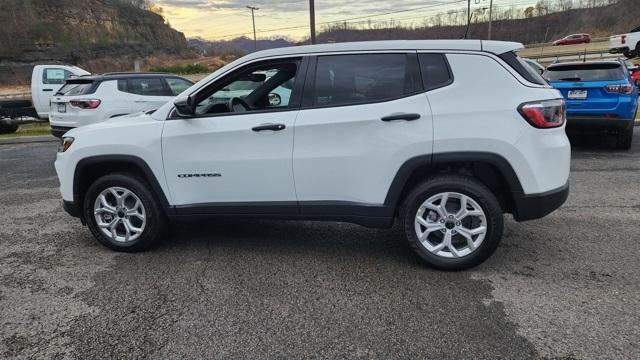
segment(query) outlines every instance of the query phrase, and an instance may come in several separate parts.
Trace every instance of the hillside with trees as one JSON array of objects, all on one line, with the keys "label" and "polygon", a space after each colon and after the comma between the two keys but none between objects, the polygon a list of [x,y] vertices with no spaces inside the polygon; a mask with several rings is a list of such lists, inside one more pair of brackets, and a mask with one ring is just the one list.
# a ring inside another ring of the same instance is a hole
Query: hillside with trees
[{"label": "hillside with trees", "polygon": [[[588,33],[595,37],[603,37],[618,33],[624,33],[640,25],[640,2],[636,0],[586,0],[578,4],[580,7],[574,8],[575,4],[569,0],[550,1],[540,0],[536,5],[524,8],[512,7],[493,9],[492,39],[521,42],[527,44],[547,42],[574,33]],[[461,38],[465,35],[467,19],[466,10],[450,10],[424,19],[418,24],[408,26],[392,21],[381,23],[368,22],[355,24],[349,23],[335,24],[325,27],[318,37],[320,42],[333,41],[353,41],[403,39],[452,39]],[[488,12],[486,8],[477,8],[472,13],[472,19],[467,38],[486,39],[488,32]]]},{"label": "hillside with trees", "polygon": [[0,74],[0,82],[9,81],[8,77],[23,79],[34,63],[49,62],[63,62],[77,64],[94,64],[102,59],[132,62],[134,58],[180,54],[187,51],[186,40],[183,34],[171,28],[162,16],[160,8],[144,0],[1,0],[0,5]]}]

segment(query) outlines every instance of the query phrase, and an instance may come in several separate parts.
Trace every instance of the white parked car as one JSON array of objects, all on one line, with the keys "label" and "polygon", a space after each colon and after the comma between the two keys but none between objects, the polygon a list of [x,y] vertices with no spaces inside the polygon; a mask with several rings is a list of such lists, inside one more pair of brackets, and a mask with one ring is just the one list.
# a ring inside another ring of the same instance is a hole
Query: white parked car
[{"label": "white parked car", "polygon": [[629,33],[625,34],[615,35],[610,37],[610,53],[622,53],[626,57],[630,59],[636,57],[640,57],[640,27],[632,29]]},{"label": "white parked car", "polygon": [[[82,220],[101,244],[119,251],[140,251],[153,245],[165,234],[166,220],[194,216],[272,218],[344,221],[374,227],[389,227],[398,219],[411,246],[426,263],[440,269],[464,269],[481,263],[495,251],[503,233],[503,213],[511,213],[518,222],[543,217],[564,203],[569,191],[570,145],[565,133],[565,105],[563,97],[515,54],[522,44],[479,40],[350,42],[346,43],[294,47],[255,52],[226,65],[152,113],[141,114],[75,129],[65,135],[55,163],[66,211]],[[211,103],[211,97],[238,82],[269,71],[275,74],[244,97],[234,97],[225,102]],[[290,99],[275,106],[268,101],[273,90],[289,81],[293,83]]]},{"label": "white parked car", "polygon": [[104,121],[116,117],[143,111],[153,110],[158,108],[192,85],[191,81],[171,74],[153,73],[113,73],[103,75],[85,76],[68,79],[51,99],[50,106],[49,119],[53,135],[60,137],[68,131],[74,128]]}]

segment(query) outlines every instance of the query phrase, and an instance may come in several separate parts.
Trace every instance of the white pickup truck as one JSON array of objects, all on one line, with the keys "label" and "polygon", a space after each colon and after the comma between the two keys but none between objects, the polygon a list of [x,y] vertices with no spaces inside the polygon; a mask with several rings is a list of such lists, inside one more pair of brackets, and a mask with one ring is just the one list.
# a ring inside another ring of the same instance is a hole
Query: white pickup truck
[{"label": "white pickup truck", "polygon": [[15,132],[20,124],[38,121],[39,120],[48,120],[50,108],[50,99],[63,85],[66,79],[73,76],[78,76],[89,75],[90,73],[78,67],[70,65],[37,65],[33,67],[31,82],[31,93],[12,95],[0,98],[0,133],[10,133]]},{"label": "white pickup truck", "polygon": [[630,59],[636,57],[640,57],[640,26],[627,33],[619,35],[615,35],[610,37],[610,53],[622,53],[626,57]]}]

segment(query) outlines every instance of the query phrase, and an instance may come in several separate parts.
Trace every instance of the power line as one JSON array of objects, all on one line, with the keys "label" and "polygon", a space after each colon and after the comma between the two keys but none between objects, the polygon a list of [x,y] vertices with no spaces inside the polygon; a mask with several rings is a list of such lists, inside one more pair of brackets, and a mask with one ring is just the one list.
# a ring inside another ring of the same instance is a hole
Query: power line
[{"label": "power line", "polygon": [[[355,20],[366,19],[373,17],[376,17],[388,15],[425,9],[437,7],[445,5],[449,5],[468,1],[466,0],[453,0],[455,1],[444,2],[410,9],[406,9],[393,11],[382,13],[374,14],[365,16],[361,16],[337,20],[329,21],[318,23],[318,25],[324,25],[334,23],[347,22]],[[278,28],[258,30],[257,33],[271,32],[275,31],[288,30],[303,28],[307,27],[307,25],[300,25],[298,26],[294,26]],[[247,32],[242,33],[219,35],[218,38],[224,38],[243,35],[247,34]]]}]

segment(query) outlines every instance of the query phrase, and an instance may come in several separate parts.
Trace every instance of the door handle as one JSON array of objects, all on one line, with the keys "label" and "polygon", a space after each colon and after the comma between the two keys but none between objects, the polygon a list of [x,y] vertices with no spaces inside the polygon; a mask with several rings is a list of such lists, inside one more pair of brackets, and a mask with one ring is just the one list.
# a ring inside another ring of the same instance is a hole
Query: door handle
[{"label": "door handle", "polygon": [[50,92],[54,90],[52,89],[44,89],[41,91],[46,92]]},{"label": "door handle", "polygon": [[261,124],[263,125],[256,126],[251,129],[256,132],[265,131],[280,131],[285,129],[287,127],[283,124]]},{"label": "door handle", "polygon": [[386,122],[390,121],[399,120],[412,121],[416,120],[420,118],[420,114],[412,113],[403,113],[401,114],[395,114],[387,116],[381,118],[381,120]]},{"label": "door handle", "polygon": [[148,101],[144,100],[134,100],[135,103],[145,103]]}]

